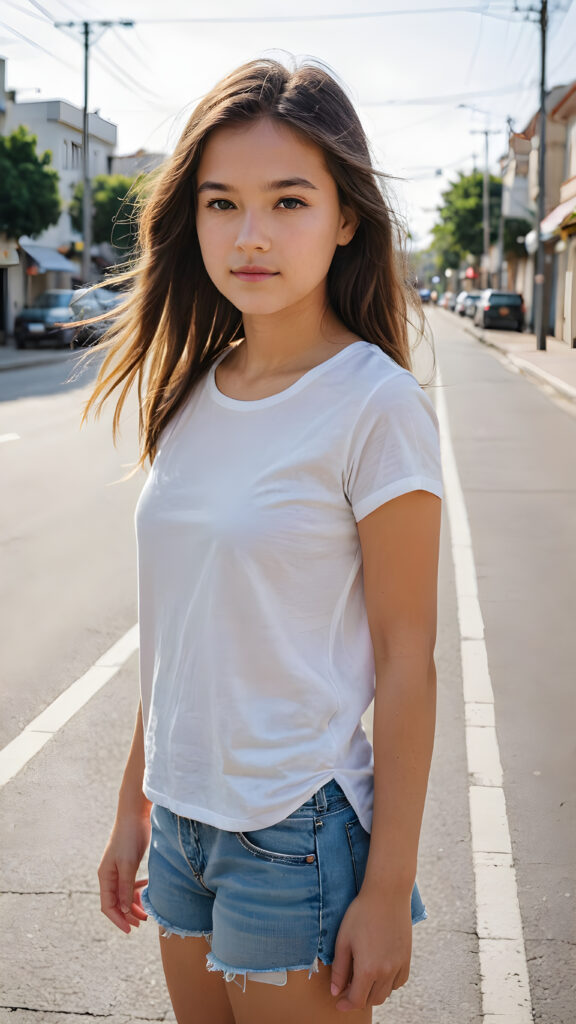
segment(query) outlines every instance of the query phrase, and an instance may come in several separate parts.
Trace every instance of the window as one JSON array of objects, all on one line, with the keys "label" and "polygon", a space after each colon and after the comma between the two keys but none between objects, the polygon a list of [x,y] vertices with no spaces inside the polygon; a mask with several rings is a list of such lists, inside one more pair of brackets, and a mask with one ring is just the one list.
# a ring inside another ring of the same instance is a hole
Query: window
[{"label": "window", "polygon": [[74,169],[78,168],[82,166],[82,146],[76,143],[72,142],[71,145],[71,167]]}]

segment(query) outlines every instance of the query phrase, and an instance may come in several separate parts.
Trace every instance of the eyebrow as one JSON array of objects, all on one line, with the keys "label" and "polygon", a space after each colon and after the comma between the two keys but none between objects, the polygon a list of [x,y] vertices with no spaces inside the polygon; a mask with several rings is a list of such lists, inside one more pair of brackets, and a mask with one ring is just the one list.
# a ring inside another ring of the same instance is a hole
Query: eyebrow
[{"label": "eyebrow", "polygon": [[[305,178],[297,177],[268,182],[263,187],[263,191],[270,192],[293,187],[318,190],[316,186]],[[233,186],[222,183],[210,181],[205,181],[197,189],[197,193],[207,191],[229,192],[233,193],[238,191]]]}]

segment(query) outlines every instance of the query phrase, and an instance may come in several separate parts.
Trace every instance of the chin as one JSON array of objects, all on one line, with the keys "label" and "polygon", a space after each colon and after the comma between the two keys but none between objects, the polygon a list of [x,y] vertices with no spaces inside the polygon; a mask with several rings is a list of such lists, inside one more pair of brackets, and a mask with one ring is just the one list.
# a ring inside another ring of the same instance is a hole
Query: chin
[{"label": "chin", "polygon": [[272,303],[268,297],[267,302],[263,296],[259,300],[256,296],[252,298],[248,297],[226,296],[232,304],[244,314],[251,315],[268,315],[277,313],[287,308],[290,303],[278,302]]}]

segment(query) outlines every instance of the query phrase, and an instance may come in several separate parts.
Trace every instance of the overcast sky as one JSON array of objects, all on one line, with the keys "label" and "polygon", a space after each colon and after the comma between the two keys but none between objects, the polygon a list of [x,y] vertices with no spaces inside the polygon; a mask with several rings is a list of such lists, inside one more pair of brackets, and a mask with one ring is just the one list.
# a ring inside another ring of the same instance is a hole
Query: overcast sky
[{"label": "overcast sky", "polygon": [[[467,174],[484,162],[484,137],[470,132],[487,127],[500,133],[489,136],[491,172],[499,173],[498,158],[506,148],[508,116],[520,132],[538,107],[539,31],[534,14],[514,13],[514,0],[327,0],[245,0],[214,0],[208,5],[182,0],[0,0],[0,54],[7,59],[7,85],[22,100],[58,98],[83,106],[83,53],[79,28],[56,28],[51,22],[134,18],[135,27],[94,28],[91,52],[89,106],[118,126],[118,153],[125,154],[140,148],[169,153],[194,105],[224,74],[246,61],[263,55],[281,59],[315,57],[327,64],[345,84],[369,136],[379,168],[405,180],[393,182],[397,208],[407,220],[416,248],[427,244],[441,194],[459,170]],[[550,0],[547,88],[572,81],[576,74],[576,3],[572,0]],[[515,0],[523,12],[540,1]],[[481,110],[459,109],[462,102]]]}]

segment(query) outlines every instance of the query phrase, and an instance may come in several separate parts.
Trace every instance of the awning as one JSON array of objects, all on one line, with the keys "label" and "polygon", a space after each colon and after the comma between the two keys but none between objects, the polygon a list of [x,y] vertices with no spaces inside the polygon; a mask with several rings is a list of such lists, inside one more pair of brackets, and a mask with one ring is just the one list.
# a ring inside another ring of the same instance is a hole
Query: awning
[{"label": "awning", "polygon": [[564,220],[576,211],[576,199],[572,198],[561,203],[550,212],[541,222],[540,229],[544,241],[550,240]]},{"label": "awning", "polygon": [[26,254],[37,266],[40,273],[44,273],[48,271],[57,271],[78,274],[78,267],[56,250],[45,246],[30,242],[25,239],[19,239],[19,246]]}]

